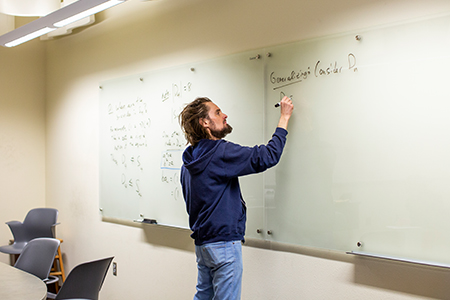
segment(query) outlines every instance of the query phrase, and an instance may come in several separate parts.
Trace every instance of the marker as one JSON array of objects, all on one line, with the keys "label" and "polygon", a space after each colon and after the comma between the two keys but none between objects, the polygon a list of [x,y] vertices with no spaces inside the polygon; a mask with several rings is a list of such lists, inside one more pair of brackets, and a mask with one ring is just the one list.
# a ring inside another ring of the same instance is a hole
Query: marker
[{"label": "marker", "polygon": [[[275,107],[276,108],[280,106],[281,104],[281,102],[279,102],[274,105]],[[288,98],[292,100],[292,98],[294,97],[291,96],[291,97]],[[283,93],[283,95],[284,95],[284,94]]]}]

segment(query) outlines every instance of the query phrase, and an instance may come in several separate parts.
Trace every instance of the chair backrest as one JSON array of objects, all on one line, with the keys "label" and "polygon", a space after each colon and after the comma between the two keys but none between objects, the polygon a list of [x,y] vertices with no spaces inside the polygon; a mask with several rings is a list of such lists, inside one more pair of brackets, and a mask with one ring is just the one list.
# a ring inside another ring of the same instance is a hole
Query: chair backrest
[{"label": "chair backrest", "polygon": [[54,225],[56,224],[58,215],[58,210],[51,208],[36,208],[29,211],[26,216],[23,222],[24,228],[25,226],[26,235],[29,240],[40,237],[54,238]]},{"label": "chair backrest", "polygon": [[25,246],[20,255],[14,266],[17,268],[32,274],[38,277],[43,280],[47,278],[49,274],[58,248],[60,244],[59,240],[52,238],[37,238],[32,240]]},{"label": "chair backrest", "polygon": [[69,274],[64,282],[55,299],[56,300],[79,298],[87,299],[98,300],[99,293],[110,265],[114,257],[110,257],[94,261],[83,263],[75,267]]}]

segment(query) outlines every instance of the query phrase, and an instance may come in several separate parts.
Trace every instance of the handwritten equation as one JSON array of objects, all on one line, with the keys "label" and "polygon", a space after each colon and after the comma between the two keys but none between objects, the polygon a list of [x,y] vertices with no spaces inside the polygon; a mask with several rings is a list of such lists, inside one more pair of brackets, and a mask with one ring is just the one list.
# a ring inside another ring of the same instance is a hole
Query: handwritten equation
[{"label": "handwritten equation", "polygon": [[185,147],[186,145],[186,141],[183,134],[181,130],[177,130],[170,133],[166,133],[166,131],[163,131],[162,136],[163,144],[164,148],[169,149],[180,149]]},{"label": "handwritten equation", "polygon": [[305,68],[294,69],[284,74],[280,74],[274,71],[270,73],[269,78],[269,82],[273,85],[272,89],[275,90],[291,85],[300,83],[312,77],[319,77],[335,75],[339,74],[343,72],[343,70],[352,70],[357,73],[358,69],[356,66],[356,56],[352,53],[347,54],[347,60],[344,65],[336,61],[328,63],[324,63],[320,60],[317,61],[313,67],[309,66]]},{"label": "handwritten equation", "polygon": [[134,190],[139,197],[142,197],[142,190],[140,186],[141,180],[140,176],[145,168],[141,154],[141,149],[145,149],[149,147],[149,131],[152,126],[152,121],[147,103],[141,96],[134,99],[126,100],[126,99],[113,103],[109,103],[107,107],[107,113],[109,122],[110,158],[114,166],[118,168],[116,177],[120,173],[120,185],[127,190]]},{"label": "handwritten equation", "polygon": [[122,173],[121,178],[121,182],[122,186],[126,189],[134,189],[134,190],[140,198],[141,197],[142,197],[140,186],[140,184],[141,180],[138,178],[128,178],[126,174],[124,173]]},{"label": "handwritten equation", "polygon": [[183,151],[181,150],[167,150],[162,152],[161,159],[161,169],[163,169],[180,170],[182,165],[182,155]]},{"label": "handwritten equation", "polygon": [[183,199],[182,198],[180,184],[179,171],[177,170],[162,170],[161,178],[161,182],[167,187],[171,197],[175,200]]},{"label": "handwritten equation", "polygon": [[184,93],[190,92],[192,88],[192,83],[190,82],[186,82],[188,83],[184,84],[181,82],[177,83],[172,83],[171,88],[168,88],[164,90],[161,94],[161,102],[165,102],[169,100],[175,101],[176,99],[180,99],[182,98]]},{"label": "handwritten equation", "polygon": [[[102,183],[112,196],[117,203],[138,201],[139,205],[146,205],[151,201],[155,205],[160,205],[161,201],[182,199],[181,186],[179,176],[182,163],[182,154],[186,144],[186,140],[178,122],[178,116],[187,102],[191,101],[191,96],[193,92],[193,85],[191,80],[167,79],[159,76],[150,80],[140,80],[137,86],[134,82],[131,86],[128,81],[107,83],[101,87],[107,96],[101,106],[101,168],[106,171],[101,179]],[[152,86],[146,83],[153,82]]]},{"label": "handwritten equation", "polygon": [[114,146],[112,150],[116,151],[119,150],[124,150],[130,147],[140,148],[141,147],[147,147],[148,143],[146,133],[151,126],[152,122],[148,112],[147,105],[142,98],[137,98],[136,100],[129,102],[122,101],[115,105],[111,104],[108,105],[108,115],[110,116],[111,124],[109,128],[111,140]]}]

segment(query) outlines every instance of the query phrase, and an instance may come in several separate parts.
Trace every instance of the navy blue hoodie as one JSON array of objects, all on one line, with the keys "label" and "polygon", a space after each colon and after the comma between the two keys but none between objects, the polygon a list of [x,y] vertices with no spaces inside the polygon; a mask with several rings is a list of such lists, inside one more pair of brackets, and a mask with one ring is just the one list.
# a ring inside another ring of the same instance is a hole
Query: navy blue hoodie
[{"label": "navy blue hoodie", "polygon": [[278,163],[280,159],[286,140],[287,131],[282,128],[277,128],[268,144],[254,147],[246,147],[223,140],[216,140],[202,139],[195,147],[189,146],[183,153],[183,165],[181,169],[181,182],[189,220],[190,227],[193,232],[191,236],[197,245],[222,241],[244,240],[246,217],[246,206],[241,194],[238,177],[245,175],[262,172]]}]

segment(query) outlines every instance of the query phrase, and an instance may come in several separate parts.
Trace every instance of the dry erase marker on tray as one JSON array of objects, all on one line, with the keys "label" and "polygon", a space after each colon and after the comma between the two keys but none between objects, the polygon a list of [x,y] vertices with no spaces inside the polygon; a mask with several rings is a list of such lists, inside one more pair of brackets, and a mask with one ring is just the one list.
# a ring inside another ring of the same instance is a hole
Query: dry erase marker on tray
[{"label": "dry erase marker on tray", "polygon": [[144,218],[142,221],[142,223],[151,224],[159,224],[156,222],[158,221],[154,219],[150,219]]}]

